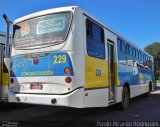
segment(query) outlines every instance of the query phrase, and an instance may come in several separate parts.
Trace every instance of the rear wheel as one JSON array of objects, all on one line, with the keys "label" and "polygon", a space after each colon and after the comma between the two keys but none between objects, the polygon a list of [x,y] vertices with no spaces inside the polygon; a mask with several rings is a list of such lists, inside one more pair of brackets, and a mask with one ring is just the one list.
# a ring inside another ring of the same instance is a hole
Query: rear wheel
[{"label": "rear wheel", "polygon": [[129,91],[127,87],[123,87],[122,96],[121,108],[122,110],[126,110],[129,106],[129,102],[130,96],[129,95]]},{"label": "rear wheel", "polygon": [[149,87],[149,91],[143,95],[145,95],[145,97],[149,97],[152,90],[152,83],[150,82],[148,86]]}]

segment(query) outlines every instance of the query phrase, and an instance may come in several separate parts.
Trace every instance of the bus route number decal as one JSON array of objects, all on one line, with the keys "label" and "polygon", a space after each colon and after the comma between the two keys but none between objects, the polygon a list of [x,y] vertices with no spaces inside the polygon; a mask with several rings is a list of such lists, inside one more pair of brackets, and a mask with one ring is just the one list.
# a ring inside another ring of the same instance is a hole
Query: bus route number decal
[{"label": "bus route number decal", "polygon": [[54,58],[54,64],[59,64],[66,63],[66,55],[55,55]]}]

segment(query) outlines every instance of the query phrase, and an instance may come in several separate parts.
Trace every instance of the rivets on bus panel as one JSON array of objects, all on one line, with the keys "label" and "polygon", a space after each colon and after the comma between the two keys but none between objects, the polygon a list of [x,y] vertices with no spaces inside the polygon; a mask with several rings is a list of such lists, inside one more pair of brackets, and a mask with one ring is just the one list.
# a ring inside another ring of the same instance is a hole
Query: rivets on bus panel
[{"label": "rivets on bus panel", "polygon": [[37,58],[34,58],[33,60],[33,64],[37,65],[39,62]]}]

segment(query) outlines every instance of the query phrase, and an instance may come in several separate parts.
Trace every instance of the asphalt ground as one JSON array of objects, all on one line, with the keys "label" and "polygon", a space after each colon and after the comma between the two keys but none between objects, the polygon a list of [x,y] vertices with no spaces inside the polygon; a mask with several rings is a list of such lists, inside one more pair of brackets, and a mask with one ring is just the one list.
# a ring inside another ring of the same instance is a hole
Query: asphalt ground
[{"label": "asphalt ground", "polygon": [[0,104],[0,127],[54,127],[60,127],[58,126],[65,127],[73,127],[71,126],[80,127],[90,127],[90,126],[94,127],[99,127],[103,126],[107,127],[114,126],[124,126],[128,127],[133,126],[147,127],[152,126],[150,127],[156,126],[154,127],[160,126],[160,90],[155,90],[157,91],[152,92],[150,96],[150,97],[141,96],[131,99],[129,108],[125,111],[120,110],[118,104],[113,106],[101,108],[92,108],[80,109],[64,107],[44,106],[37,105],[21,104],[8,104],[6,103]]}]

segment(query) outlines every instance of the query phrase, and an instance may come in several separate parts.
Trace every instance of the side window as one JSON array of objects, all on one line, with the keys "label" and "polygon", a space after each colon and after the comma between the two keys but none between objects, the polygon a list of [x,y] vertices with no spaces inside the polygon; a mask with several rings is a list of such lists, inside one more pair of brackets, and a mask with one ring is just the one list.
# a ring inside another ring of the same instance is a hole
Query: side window
[{"label": "side window", "polygon": [[133,49],[130,45],[129,51],[130,49],[130,56],[133,56]]},{"label": "side window", "polygon": [[117,43],[118,47],[118,59],[120,63],[126,64],[126,60],[125,47],[125,42],[122,40],[118,38],[117,41],[118,45]]},{"label": "side window", "polygon": [[149,67],[152,71],[152,59],[153,58],[149,57]]},{"label": "side window", "polygon": [[120,52],[122,52],[122,41],[119,39],[117,39],[118,50],[118,54]]},{"label": "side window", "polygon": [[134,47],[133,50],[133,57],[135,61],[136,55],[136,51]]},{"label": "side window", "polygon": [[88,55],[94,57],[102,59],[105,59],[105,51],[104,36],[104,32],[103,28],[100,27],[100,26],[88,19],[86,21],[86,37],[87,47],[87,51]]},{"label": "side window", "polygon": [[129,65],[133,65],[133,50],[132,46],[129,45],[129,52],[128,63]]},{"label": "side window", "polygon": [[92,25],[91,21],[87,20],[86,21],[86,34],[87,38],[90,37],[92,37],[92,34],[91,36],[92,32]]},{"label": "side window", "polygon": [[148,56],[144,55],[144,64],[143,64],[145,69],[149,69],[149,66],[147,62],[147,57]]}]

